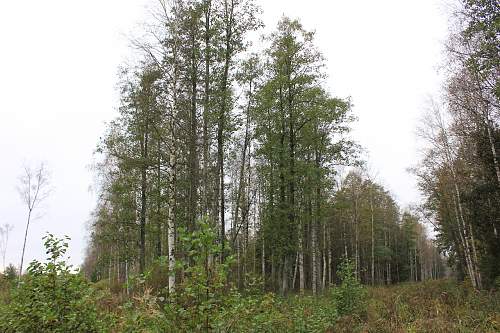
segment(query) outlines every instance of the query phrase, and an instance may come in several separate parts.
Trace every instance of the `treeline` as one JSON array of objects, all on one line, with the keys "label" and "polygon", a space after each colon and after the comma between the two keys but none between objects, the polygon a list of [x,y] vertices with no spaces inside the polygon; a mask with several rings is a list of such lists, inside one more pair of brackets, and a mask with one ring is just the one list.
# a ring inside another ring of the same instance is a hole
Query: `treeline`
[{"label": "treeline", "polygon": [[178,235],[197,231],[202,219],[218,230],[219,250],[205,264],[230,262],[229,282],[243,289],[258,276],[267,290],[302,291],[309,288],[314,294],[337,280],[336,268],[343,257],[351,258],[355,264],[356,275],[365,283],[380,284],[440,277],[444,272],[441,257],[426,236],[425,229],[415,214],[400,211],[394,200],[384,188],[356,169],[344,177],[336,177],[337,165],[358,165],[358,147],[349,137],[350,125],[353,120],[350,101],[332,96],[325,85],[324,57],[314,45],[314,34],[305,30],[298,21],[282,17],[275,31],[264,38],[262,52],[250,53],[250,37],[262,27],[257,6],[250,0],[176,0],[168,3],[161,1],[148,35],[137,43],[144,55],[140,64],[123,70],[121,78],[121,100],[118,117],[109,126],[99,145],[99,159],[95,166],[99,184],[99,200],[92,219],[90,239],[84,266],[85,273],[94,281],[105,279],[124,285],[130,276],[143,273],[157,265],[166,265],[170,292],[185,276],[175,261],[188,256]]},{"label": "treeline", "polygon": [[363,283],[388,284],[405,281],[423,281],[429,279],[435,279],[444,276],[446,269],[441,255],[431,240],[418,212],[407,209],[401,210],[387,190],[362,173],[354,171],[349,173],[340,183],[340,189],[332,196],[331,213],[325,222],[326,228],[330,225],[333,242],[333,258],[339,258],[344,257],[353,258],[357,273]]},{"label": "treeline", "polygon": [[422,161],[416,169],[422,191],[426,197],[424,207],[429,219],[434,222],[440,248],[447,253],[451,263],[462,278],[468,278],[475,288],[490,287],[500,275],[500,171],[499,158],[500,136],[499,126],[500,122],[500,4],[496,1],[465,0],[455,13],[455,21],[447,45],[446,80],[443,87],[444,97],[442,102],[433,102],[420,131],[428,143]]}]

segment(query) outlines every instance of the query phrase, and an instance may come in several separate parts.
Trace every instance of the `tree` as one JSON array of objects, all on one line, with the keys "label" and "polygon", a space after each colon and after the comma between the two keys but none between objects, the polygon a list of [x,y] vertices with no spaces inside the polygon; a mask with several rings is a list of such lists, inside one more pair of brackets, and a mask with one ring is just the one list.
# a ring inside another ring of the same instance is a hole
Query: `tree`
[{"label": "tree", "polygon": [[[324,210],[328,189],[331,185],[329,178],[332,165],[343,161],[352,146],[352,141],[340,139],[349,131],[348,123],[352,120],[349,115],[350,107],[349,102],[330,96],[322,86],[324,64],[322,55],[316,48],[313,41],[314,34],[306,31],[298,21],[284,18],[279,22],[277,31],[270,35],[264,75],[265,79],[257,93],[254,117],[256,125],[257,153],[260,159],[259,166],[265,199],[262,219],[266,222],[263,228],[269,243],[274,245],[270,252],[272,269],[276,260],[279,262],[282,293],[287,291],[291,274],[290,264],[295,254],[299,275],[299,288],[302,293],[305,286],[304,261],[304,249],[310,239],[312,267],[312,277],[311,286],[314,293],[319,283],[319,249],[318,229],[324,220]],[[306,232],[307,228],[311,231],[310,236]]]},{"label": "tree", "polygon": [[499,236],[500,178],[499,149],[500,135],[499,128],[500,116],[499,73],[500,57],[498,52],[499,38],[498,30],[499,6],[498,1],[464,0],[459,3],[447,45],[447,79],[443,87],[445,92],[442,101],[433,103],[432,110],[426,119],[421,133],[427,144],[422,160],[416,171],[420,187],[427,197],[423,207],[427,216],[435,225],[440,246],[450,253],[450,260],[462,276],[467,276],[475,288],[491,285],[494,278],[500,275],[500,270],[495,263],[499,260]]},{"label": "tree", "polygon": [[30,223],[36,210],[44,200],[46,200],[51,192],[50,183],[50,174],[43,162],[35,169],[25,165],[23,174],[19,178],[19,183],[18,190],[24,205],[25,205],[27,212],[27,219],[20,264],[19,269],[19,278],[21,277],[23,265],[26,242]]},{"label": "tree", "polygon": [[[158,279],[170,298],[181,292],[197,262],[182,245],[182,230],[195,235],[207,227],[216,231],[217,247],[204,259],[208,265],[228,265],[223,287],[236,286],[243,290],[258,275],[263,279],[263,288],[284,293],[294,289],[304,294],[307,288],[316,294],[336,281],[340,257],[352,258],[355,277],[365,283],[391,283],[409,279],[403,272],[409,264],[408,235],[402,230],[400,209],[387,191],[357,170],[336,182],[339,165],[354,166],[359,164],[358,147],[349,137],[352,117],[350,100],[333,97],[325,85],[324,57],[314,44],[314,33],[305,30],[299,21],[282,17],[275,31],[265,38],[265,50],[256,54],[248,54],[248,33],[260,27],[259,10],[251,0],[177,0],[160,2],[159,20],[144,40],[136,42],[142,52],[139,64],[126,69],[122,78],[120,114],[109,126],[99,150],[103,158],[95,165],[99,175],[100,196],[93,217],[85,271],[94,280],[108,279],[115,285],[124,285],[130,274],[161,275]],[[420,251],[412,250],[412,270],[422,269]],[[419,236],[419,249],[427,249],[428,239],[423,231]],[[161,257],[168,254],[168,262]]]},{"label": "tree", "polygon": [[7,223],[6,223],[2,226],[0,226],[0,254],[2,257],[2,267],[5,271],[6,268],[5,263],[6,252],[8,246],[9,234],[11,230],[12,232],[13,226]]}]

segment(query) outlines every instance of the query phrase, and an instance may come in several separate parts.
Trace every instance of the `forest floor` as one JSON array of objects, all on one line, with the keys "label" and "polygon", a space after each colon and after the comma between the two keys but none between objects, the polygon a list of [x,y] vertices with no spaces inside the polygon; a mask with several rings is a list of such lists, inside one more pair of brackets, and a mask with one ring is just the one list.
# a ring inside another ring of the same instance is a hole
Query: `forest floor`
[{"label": "forest floor", "polygon": [[500,292],[490,291],[476,291],[465,283],[460,283],[450,280],[439,280],[415,283],[404,283],[389,287],[369,287],[368,292],[366,312],[360,319],[347,316],[340,318],[331,332],[470,332],[500,332]]},{"label": "forest floor", "polygon": [[[450,279],[438,280],[414,283],[404,283],[392,286],[366,287],[362,307],[357,307],[358,300],[348,315],[342,315],[341,306],[334,295],[335,287],[320,297],[292,295],[281,297],[272,293],[248,295],[241,295],[228,301],[224,310],[215,312],[211,317],[211,332],[371,332],[375,333],[390,332],[431,332],[435,333],[478,332],[500,332],[500,291],[476,291],[466,283],[459,283]],[[158,320],[157,316],[137,316],[139,307],[135,307],[132,314],[136,323],[125,323],[118,331],[127,331],[139,321]],[[145,324],[143,332],[161,332],[170,326],[155,325]],[[179,316],[174,325],[179,328],[182,320]],[[164,318],[159,320],[165,322]]]},{"label": "forest floor", "polygon": [[[197,307],[188,307],[165,303],[147,290],[128,298],[106,291],[95,285],[90,288],[101,295],[89,300],[96,303],[98,312],[78,308],[77,320],[86,316],[97,325],[93,332],[261,332],[399,332],[500,332],[500,291],[476,291],[466,283],[443,279],[416,283],[404,283],[388,287],[361,287],[362,292],[355,296],[351,289],[339,299],[339,288],[333,288],[319,296],[303,295],[290,295],[282,297],[273,293],[263,293],[256,290],[243,293],[231,292],[215,303],[205,303]],[[0,287],[0,332],[32,332],[33,327],[50,327],[36,330],[42,332],[56,332],[49,328],[54,326],[43,319],[57,308],[48,298],[34,305],[31,297],[18,297],[23,293],[15,292],[11,295],[8,289]],[[86,332],[87,330],[64,330],[60,321],[57,332]],[[39,307],[47,302],[45,308]]]}]

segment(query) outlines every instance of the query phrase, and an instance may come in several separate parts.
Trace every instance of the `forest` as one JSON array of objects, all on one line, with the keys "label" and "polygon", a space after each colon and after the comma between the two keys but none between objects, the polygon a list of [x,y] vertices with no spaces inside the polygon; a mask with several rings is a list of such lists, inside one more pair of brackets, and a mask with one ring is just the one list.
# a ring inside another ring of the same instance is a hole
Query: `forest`
[{"label": "forest", "polygon": [[422,147],[421,157],[407,170],[417,179],[423,202],[403,208],[370,168],[364,150],[350,135],[357,118],[351,98],[336,96],[326,84],[326,58],[315,43],[315,33],[304,28],[299,19],[278,17],[272,31],[258,40],[254,37],[262,33],[262,10],[251,0],[159,0],[142,36],[133,40],[136,62],[122,65],[118,80],[120,99],[116,115],[97,142],[92,167],[99,196],[89,224],[88,242],[83,264],[77,271],[64,260],[69,241],[46,234],[47,262],[32,261],[25,272],[10,265],[0,277],[0,332],[492,332],[500,330],[500,95],[500,6],[496,0],[462,0],[457,5],[447,39],[442,94],[429,102],[417,131]]}]

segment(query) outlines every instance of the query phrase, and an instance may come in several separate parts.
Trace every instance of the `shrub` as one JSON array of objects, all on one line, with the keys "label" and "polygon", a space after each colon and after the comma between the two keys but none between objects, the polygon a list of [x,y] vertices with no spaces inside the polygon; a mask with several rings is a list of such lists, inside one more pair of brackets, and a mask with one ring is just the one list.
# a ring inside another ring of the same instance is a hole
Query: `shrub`
[{"label": "shrub", "polygon": [[48,257],[46,263],[41,263],[36,260],[30,263],[27,274],[21,278],[20,285],[12,290],[11,301],[0,315],[0,331],[5,332],[100,332],[105,331],[105,326],[102,320],[98,320],[98,312],[95,302],[93,290],[82,275],[72,272],[73,268],[62,259],[68,246],[68,237],[59,240],[49,233],[44,239]]},{"label": "shrub", "polygon": [[183,278],[176,286],[175,293],[169,296],[165,306],[165,312],[168,320],[176,324],[178,331],[190,331],[211,330],[215,324],[212,320],[221,309],[225,298],[228,267],[232,261],[232,257],[226,258],[224,265],[218,262],[217,257],[221,251],[221,245],[217,243],[217,234],[215,230],[210,224],[206,217],[197,221],[197,228],[192,234],[180,229],[180,248],[187,255],[176,262],[176,267],[183,272]]},{"label": "shrub", "polygon": [[10,265],[6,267],[4,273],[4,278],[9,281],[12,282],[16,280],[17,278],[17,269],[12,264],[8,264]]},{"label": "shrub", "polygon": [[338,272],[341,282],[340,286],[335,287],[332,291],[339,315],[349,315],[362,316],[366,311],[366,289],[355,276],[353,264],[346,258],[340,265],[340,268]]}]

